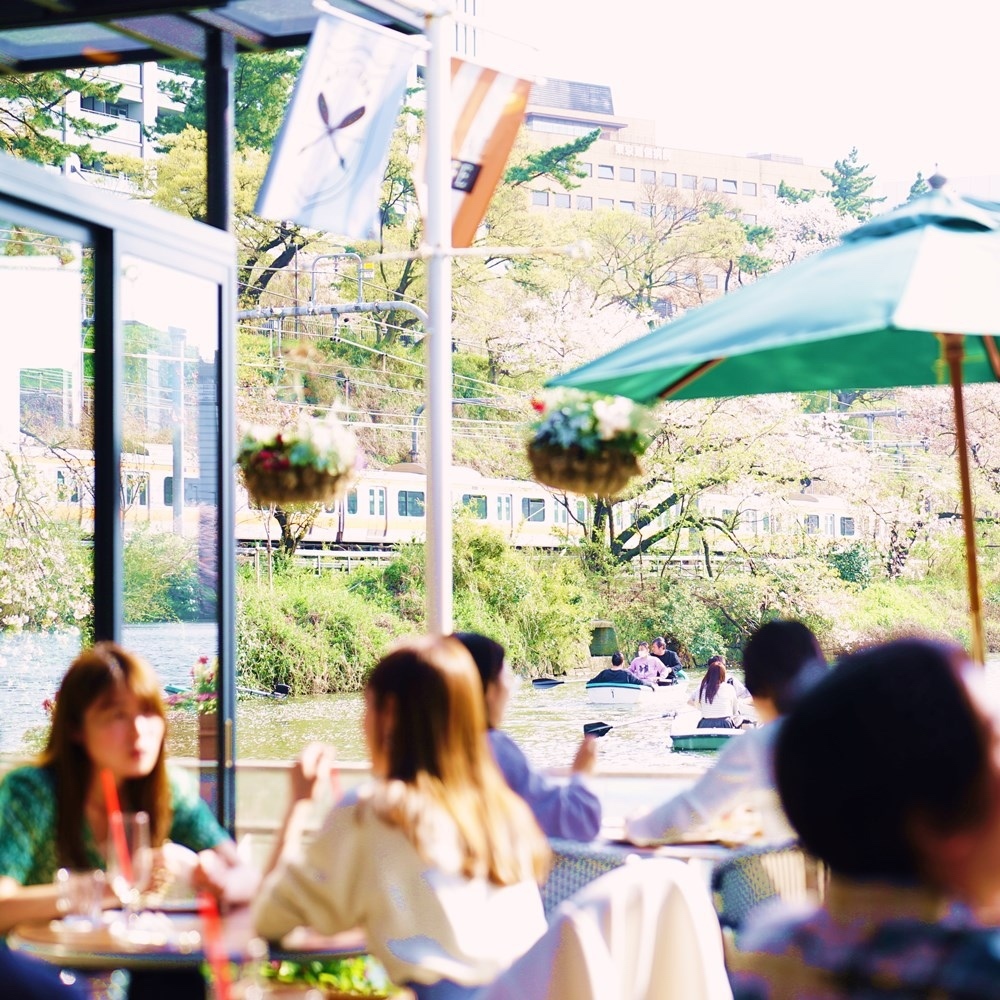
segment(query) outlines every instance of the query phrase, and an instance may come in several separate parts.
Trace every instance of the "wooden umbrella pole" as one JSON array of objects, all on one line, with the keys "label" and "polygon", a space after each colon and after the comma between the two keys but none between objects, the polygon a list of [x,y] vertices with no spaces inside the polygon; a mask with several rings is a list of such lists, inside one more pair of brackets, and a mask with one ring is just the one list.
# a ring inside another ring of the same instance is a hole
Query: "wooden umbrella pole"
[{"label": "wooden umbrella pole", "polygon": [[948,364],[953,395],[962,504],[963,527],[966,552],[970,618],[972,627],[971,651],[974,661],[985,665],[985,644],[978,573],[974,510],[970,478],[963,393],[962,388],[962,363],[964,352],[962,335],[943,334],[945,358]]}]

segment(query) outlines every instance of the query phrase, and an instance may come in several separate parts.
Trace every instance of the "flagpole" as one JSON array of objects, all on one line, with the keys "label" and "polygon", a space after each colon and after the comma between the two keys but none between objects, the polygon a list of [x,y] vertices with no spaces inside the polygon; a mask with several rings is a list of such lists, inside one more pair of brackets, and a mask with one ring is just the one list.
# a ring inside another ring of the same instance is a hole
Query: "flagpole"
[{"label": "flagpole", "polygon": [[432,636],[453,632],[452,528],[449,487],[452,458],[451,402],[453,377],[451,353],[451,301],[452,297],[450,188],[451,176],[450,54],[451,50],[451,14],[444,6],[426,17],[428,41],[426,131],[427,153],[427,241],[430,252],[428,280],[429,343],[428,350],[428,424],[429,428],[426,569],[427,629]]}]

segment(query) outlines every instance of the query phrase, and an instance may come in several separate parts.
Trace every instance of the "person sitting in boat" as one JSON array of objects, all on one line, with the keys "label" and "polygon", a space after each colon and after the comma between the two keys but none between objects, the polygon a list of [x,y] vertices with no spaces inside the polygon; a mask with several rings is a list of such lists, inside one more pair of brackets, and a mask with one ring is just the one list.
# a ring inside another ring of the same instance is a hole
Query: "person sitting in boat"
[{"label": "person sitting in boat", "polygon": [[657,671],[656,684],[676,684],[678,680],[683,678],[683,671],[681,662],[677,653],[667,648],[665,639],[660,635],[652,640],[650,654],[651,658],[659,660],[662,665],[662,669]]},{"label": "person sitting in boat", "polygon": [[650,655],[649,644],[644,641],[638,644],[636,657],[630,662],[629,671],[642,682],[651,686],[655,686],[659,674],[663,668],[662,662],[657,658]]},{"label": "person sitting in boat", "polygon": [[571,777],[564,783],[552,781],[531,767],[524,753],[510,737],[500,729],[513,686],[514,675],[505,658],[505,649],[500,643],[477,633],[458,632],[455,636],[472,656],[480,676],[485,701],[489,743],[495,760],[509,787],[528,804],[545,836],[582,841],[593,840],[600,831],[602,812],[600,800],[585,782],[585,778],[595,767],[597,755],[597,738],[586,734],[578,748],[571,767]]},{"label": "person sitting in boat", "polygon": [[741,808],[751,809],[762,843],[776,844],[795,839],[780,803],[774,783],[774,748],[780,726],[779,721],[806,688],[826,672],[827,664],[817,639],[807,626],[796,620],[773,620],[760,627],[749,639],[742,654],[746,680],[762,725],[740,737],[729,740],[714,764],[692,786],[658,806],[627,819],[624,838],[640,847],[710,833],[720,820]]},{"label": "person sitting in boat", "polygon": [[748,687],[729,669],[726,657],[721,654],[715,654],[706,661],[706,667],[714,663],[720,663],[726,670],[726,683],[734,687],[739,698],[746,699],[751,697]]},{"label": "person sitting in boat", "polygon": [[698,709],[702,717],[698,724],[698,729],[711,728],[740,728],[743,722],[740,707],[741,699],[735,687],[726,683],[727,674],[723,659],[719,657],[712,657],[709,662],[697,694],[690,699],[689,703]]}]

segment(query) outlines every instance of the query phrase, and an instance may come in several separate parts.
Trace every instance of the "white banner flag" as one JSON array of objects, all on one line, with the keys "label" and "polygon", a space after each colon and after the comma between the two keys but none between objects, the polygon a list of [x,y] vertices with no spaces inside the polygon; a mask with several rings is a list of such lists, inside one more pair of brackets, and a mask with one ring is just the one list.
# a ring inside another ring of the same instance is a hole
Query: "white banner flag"
[{"label": "white banner flag", "polygon": [[327,13],[330,8],[323,7],[264,181],[257,199],[256,214],[272,219],[287,220],[346,236],[369,238],[377,232],[379,196],[390,144],[416,47],[404,36],[341,12]]}]

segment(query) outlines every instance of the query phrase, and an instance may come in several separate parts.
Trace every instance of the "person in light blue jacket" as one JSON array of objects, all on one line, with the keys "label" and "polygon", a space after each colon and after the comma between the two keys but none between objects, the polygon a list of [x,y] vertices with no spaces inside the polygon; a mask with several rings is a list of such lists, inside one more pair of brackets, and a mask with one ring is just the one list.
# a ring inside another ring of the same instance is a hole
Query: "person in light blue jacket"
[{"label": "person in light blue jacket", "polygon": [[487,637],[476,633],[460,632],[454,634],[466,647],[474,659],[482,681],[488,721],[488,737],[494,757],[510,788],[527,802],[545,836],[582,841],[594,840],[600,830],[602,817],[600,800],[586,784],[585,777],[596,765],[597,745],[595,736],[585,736],[574,758],[571,777],[565,784],[553,781],[531,767],[524,753],[510,737],[499,729],[515,682],[513,672],[506,661],[504,646]]}]

